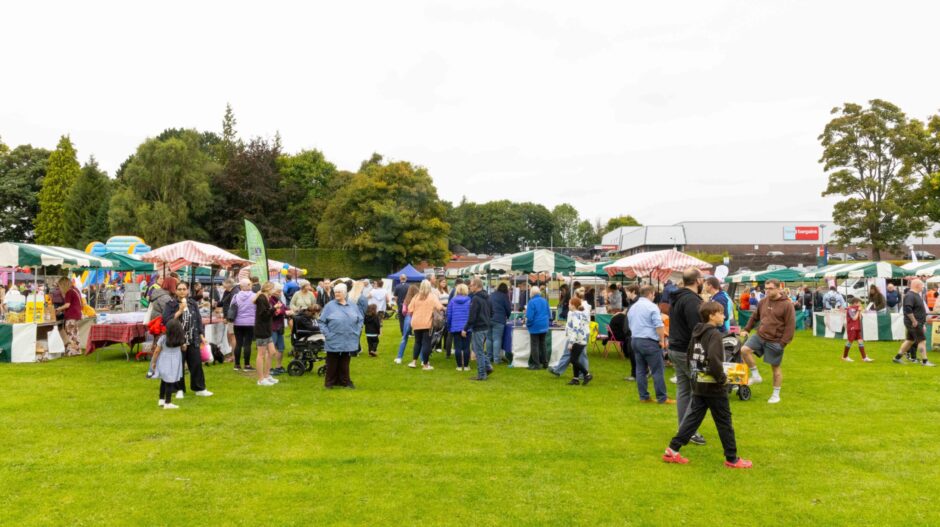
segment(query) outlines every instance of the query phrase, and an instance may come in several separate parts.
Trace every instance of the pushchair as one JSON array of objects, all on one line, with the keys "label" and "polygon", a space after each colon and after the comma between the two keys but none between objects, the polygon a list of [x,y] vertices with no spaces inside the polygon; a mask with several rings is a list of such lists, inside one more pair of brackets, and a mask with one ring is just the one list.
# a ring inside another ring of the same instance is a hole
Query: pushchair
[{"label": "pushchair", "polygon": [[736,391],[740,400],[745,401],[751,399],[751,390],[747,383],[748,373],[747,367],[744,363],[741,351],[742,346],[738,335],[734,334],[729,334],[723,337],[722,341],[724,352],[724,362],[744,366],[737,368],[743,371],[739,374],[728,374],[728,394],[732,393]]},{"label": "pushchair", "polygon": [[[289,376],[301,376],[306,372],[312,371],[317,362],[325,361],[325,357],[321,356],[324,349],[325,338],[319,328],[317,320],[302,316],[296,316],[294,320],[294,328],[291,334],[292,349],[291,353],[293,357],[287,368]],[[325,365],[317,368],[317,375],[324,376],[326,369]]]}]

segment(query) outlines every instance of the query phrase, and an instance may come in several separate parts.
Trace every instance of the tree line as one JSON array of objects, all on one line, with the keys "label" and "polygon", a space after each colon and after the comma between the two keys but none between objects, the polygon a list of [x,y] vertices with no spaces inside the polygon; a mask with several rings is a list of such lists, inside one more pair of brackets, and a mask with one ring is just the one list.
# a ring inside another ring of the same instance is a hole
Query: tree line
[{"label": "tree line", "polygon": [[114,234],[136,234],[155,247],[186,239],[205,241],[230,249],[243,246],[243,218],[253,221],[262,231],[270,248],[312,247],[358,250],[363,259],[394,264],[424,260],[441,265],[457,245],[478,253],[512,253],[526,246],[588,246],[598,242],[602,233],[621,225],[639,225],[630,215],[611,219],[605,224],[584,219],[571,204],[561,204],[550,210],[541,204],[500,201],[473,203],[464,199],[456,205],[440,199],[427,169],[406,161],[388,162],[378,153],[363,161],[356,173],[339,169],[316,148],[291,154],[283,151],[279,134],[271,140],[260,137],[241,139],[232,107],[227,105],[220,132],[173,128],[145,140],[118,168],[112,179],[100,168],[93,155],[81,166],[73,143],[64,135],[53,152],[24,144],[11,149],[0,141],[0,239],[83,248],[91,241],[104,240]]}]

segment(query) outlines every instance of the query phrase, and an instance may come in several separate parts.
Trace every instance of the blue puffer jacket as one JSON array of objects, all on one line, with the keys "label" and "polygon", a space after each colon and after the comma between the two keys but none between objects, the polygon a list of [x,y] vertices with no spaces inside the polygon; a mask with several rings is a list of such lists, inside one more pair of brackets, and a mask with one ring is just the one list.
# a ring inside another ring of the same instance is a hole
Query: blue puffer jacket
[{"label": "blue puffer jacket", "polygon": [[464,295],[456,295],[448,304],[446,312],[448,328],[450,332],[459,332],[463,330],[466,325],[469,316],[471,301],[471,297]]},{"label": "blue puffer jacket", "polygon": [[535,296],[528,302],[526,312],[526,325],[530,334],[543,334],[548,332],[550,321],[550,311],[548,302],[541,296]]}]

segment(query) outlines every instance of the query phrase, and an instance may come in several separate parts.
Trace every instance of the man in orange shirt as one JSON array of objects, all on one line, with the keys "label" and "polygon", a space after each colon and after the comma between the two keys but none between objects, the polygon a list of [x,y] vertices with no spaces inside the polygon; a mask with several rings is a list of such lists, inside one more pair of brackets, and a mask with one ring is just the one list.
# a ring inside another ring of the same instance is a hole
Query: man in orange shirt
[{"label": "man in orange shirt", "polygon": [[928,311],[933,311],[937,300],[938,292],[936,286],[932,285],[931,286],[926,294],[926,302]]}]

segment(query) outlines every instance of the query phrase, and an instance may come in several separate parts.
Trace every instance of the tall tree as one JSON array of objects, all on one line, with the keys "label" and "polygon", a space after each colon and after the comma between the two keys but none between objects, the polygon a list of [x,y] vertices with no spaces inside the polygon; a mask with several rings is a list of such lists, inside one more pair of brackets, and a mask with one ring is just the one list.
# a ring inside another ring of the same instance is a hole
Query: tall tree
[{"label": "tall tree", "polygon": [[920,201],[925,215],[933,222],[940,222],[940,115],[933,115],[925,123],[915,119],[910,120],[905,130],[904,173],[912,175],[920,184]]},{"label": "tall tree", "polygon": [[632,215],[623,215],[621,216],[614,217],[608,220],[603,230],[600,234],[602,235],[622,227],[631,226],[642,226]]},{"label": "tall tree", "polygon": [[110,180],[105,172],[100,169],[96,160],[93,155],[82,168],[79,176],[72,188],[66,207],[66,221],[70,227],[68,233],[67,242],[70,246],[82,248],[92,241],[102,241],[108,238],[110,230],[107,222],[110,199]]},{"label": "tall tree", "polygon": [[298,245],[309,247],[315,246],[317,242],[317,229],[326,207],[344,180],[340,177],[334,164],[327,160],[321,151],[315,150],[305,150],[293,155],[281,155],[277,160],[277,169],[281,178],[281,185],[287,198],[285,204],[290,234]]},{"label": "tall tree", "polygon": [[35,220],[39,210],[38,196],[41,189],[50,152],[44,149],[34,148],[30,145],[20,145],[0,156],[0,195],[4,197],[0,201],[0,241],[35,242]]},{"label": "tall tree", "polygon": [[447,241],[449,226],[444,219],[445,209],[426,169],[402,162],[387,164],[369,164],[363,172],[355,175],[336,195],[327,208],[318,229],[321,245],[361,250],[364,259],[381,261],[391,266],[424,260],[437,264],[443,264],[449,256]]},{"label": "tall tree", "polygon": [[563,203],[555,206],[551,212],[553,224],[553,239],[552,243],[556,246],[565,247],[574,247],[580,245],[580,238],[578,233],[578,229],[580,221],[580,215],[575,207],[567,203]]},{"label": "tall tree", "polygon": [[910,235],[924,230],[927,224],[918,213],[914,177],[902,170],[906,145],[905,130],[907,123],[906,115],[896,106],[883,100],[870,100],[867,108],[851,102],[832,110],[833,117],[819,137],[823,150],[820,162],[829,173],[828,185],[822,196],[842,196],[846,198],[834,205],[833,220],[839,227],[835,234],[835,242],[839,245],[850,245],[859,240],[872,248],[873,258],[880,261],[882,251],[897,250]]},{"label": "tall tree", "polygon": [[596,231],[594,227],[589,220],[582,220],[577,227],[577,246],[582,247],[592,247],[600,242],[600,236]]},{"label": "tall tree", "polygon": [[243,145],[238,137],[236,127],[237,121],[230,103],[227,103],[223,118],[221,142],[219,144],[217,157],[223,166],[231,159]]},{"label": "tall tree", "polygon": [[68,136],[62,136],[56,148],[49,157],[46,172],[39,195],[39,212],[36,219],[36,241],[41,244],[56,245],[66,245],[70,237],[69,231],[73,227],[67,224],[65,214],[66,204],[74,183],[78,178],[81,169],[76,157],[76,152]]},{"label": "tall tree", "polygon": [[139,146],[132,159],[126,166],[111,199],[109,217],[110,231],[139,235],[153,247],[188,239],[209,241],[205,227],[197,220],[205,213],[211,198],[209,179],[219,171],[219,166],[200,148],[200,134],[193,129],[164,140],[149,139]]}]

